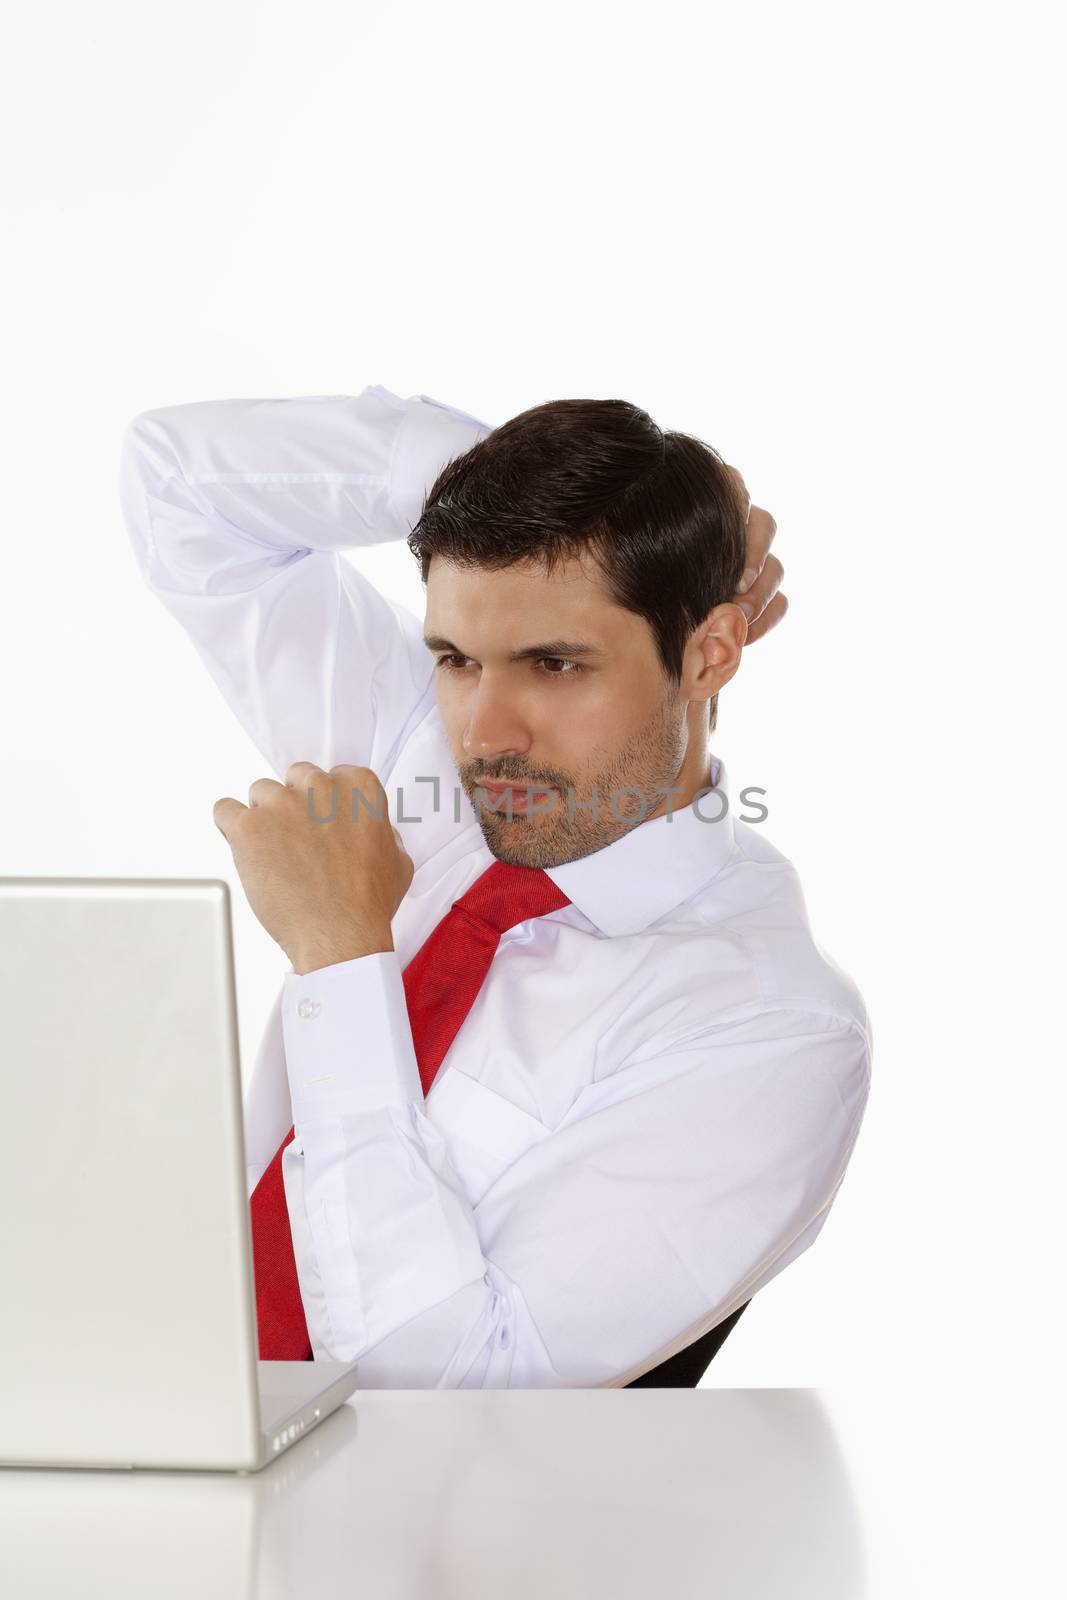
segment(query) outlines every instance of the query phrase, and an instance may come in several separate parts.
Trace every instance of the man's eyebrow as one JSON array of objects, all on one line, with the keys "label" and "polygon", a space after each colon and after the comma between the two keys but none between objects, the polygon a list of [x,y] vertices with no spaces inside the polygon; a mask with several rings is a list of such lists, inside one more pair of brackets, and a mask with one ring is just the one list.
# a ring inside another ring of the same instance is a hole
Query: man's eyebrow
[{"label": "man's eyebrow", "polygon": [[[511,652],[509,658],[512,662],[541,656],[562,657],[604,657],[606,652],[587,643],[557,639],[525,647]],[[422,640],[430,651],[447,651],[462,655],[466,653],[451,641],[439,635],[430,634]]]}]

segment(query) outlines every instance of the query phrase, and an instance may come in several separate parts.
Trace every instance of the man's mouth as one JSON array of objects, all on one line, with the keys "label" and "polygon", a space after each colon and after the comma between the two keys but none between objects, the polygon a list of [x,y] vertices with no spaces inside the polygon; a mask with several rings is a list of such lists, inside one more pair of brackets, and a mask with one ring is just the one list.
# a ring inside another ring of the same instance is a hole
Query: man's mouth
[{"label": "man's mouth", "polygon": [[483,781],[477,786],[486,790],[495,797],[509,791],[519,794],[525,794],[530,786],[496,781]]},{"label": "man's mouth", "polygon": [[497,781],[478,782],[476,787],[484,791],[487,795],[492,806],[496,808],[502,801],[507,805],[509,795],[512,808],[525,810],[530,796],[533,795],[536,803],[537,797],[551,791],[548,785],[520,785]]}]

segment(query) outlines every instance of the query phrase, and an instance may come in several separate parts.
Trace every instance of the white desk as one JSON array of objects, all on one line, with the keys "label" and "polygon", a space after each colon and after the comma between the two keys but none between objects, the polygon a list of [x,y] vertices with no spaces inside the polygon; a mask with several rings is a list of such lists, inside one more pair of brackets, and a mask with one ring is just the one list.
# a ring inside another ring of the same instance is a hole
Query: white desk
[{"label": "white desk", "polygon": [[[723,1596],[725,1600],[851,1600],[942,1594],[940,1573],[907,1555],[908,1529],[894,1531],[894,1511],[869,1468],[880,1447],[846,1401],[805,1389],[466,1392],[370,1391],[358,1395],[262,1472],[245,1477],[211,1473],[0,1470],[0,1590],[8,1600],[53,1596],[69,1600],[190,1600],[358,1596],[373,1600],[572,1600]],[[843,1437],[862,1440],[855,1462]]]}]

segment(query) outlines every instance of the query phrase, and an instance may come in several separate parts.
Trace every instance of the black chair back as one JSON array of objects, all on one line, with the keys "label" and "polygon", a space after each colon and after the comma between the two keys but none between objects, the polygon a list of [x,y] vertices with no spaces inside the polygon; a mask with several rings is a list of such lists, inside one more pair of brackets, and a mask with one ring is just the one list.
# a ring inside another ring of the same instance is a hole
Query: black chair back
[{"label": "black chair back", "polygon": [[624,1387],[696,1387],[713,1358],[747,1306],[750,1300],[694,1342]]}]

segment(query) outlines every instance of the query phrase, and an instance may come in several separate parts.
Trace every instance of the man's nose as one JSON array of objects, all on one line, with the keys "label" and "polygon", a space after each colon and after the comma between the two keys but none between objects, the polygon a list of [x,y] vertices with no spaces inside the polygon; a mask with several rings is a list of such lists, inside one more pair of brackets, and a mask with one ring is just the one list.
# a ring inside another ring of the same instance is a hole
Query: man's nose
[{"label": "man's nose", "polygon": [[463,738],[464,749],[470,756],[485,760],[505,754],[521,754],[530,746],[529,732],[513,700],[502,686],[487,683],[485,672],[473,697]]}]

